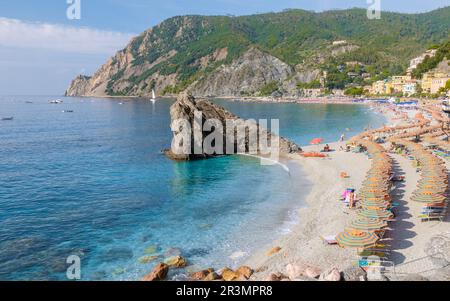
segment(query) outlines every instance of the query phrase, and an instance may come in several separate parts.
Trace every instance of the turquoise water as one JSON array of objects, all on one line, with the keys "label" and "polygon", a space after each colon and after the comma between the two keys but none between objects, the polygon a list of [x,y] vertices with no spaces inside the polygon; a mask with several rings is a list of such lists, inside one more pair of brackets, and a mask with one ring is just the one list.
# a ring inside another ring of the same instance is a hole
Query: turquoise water
[{"label": "turquoise water", "polygon": [[[297,166],[289,163],[290,175],[279,166],[260,166],[258,159],[236,156],[194,162],[174,163],[165,158],[160,151],[170,145],[169,112],[171,101],[160,101],[155,104],[142,100],[64,98],[64,104],[52,105],[47,102],[55,97],[0,97],[0,118],[14,116],[14,121],[0,121],[0,280],[7,280],[65,280],[66,258],[73,253],[81,257],[81,275],[83,280],[104,279],[131,280],[138,279],[150,271],[155,262],[142,264],[137,259],[155,251],[159,260],[179,252],[188,259],[193,268],[236,266],[257,248],[268,246],[276,236],[289,231],[296,219],[295,209],[302,206],[302,199],[311,187]],[[352,134],[369,125],[378,126],[384,121],[382,117],[359,105],[248,104],[218,100],[217,102],[244,118],[280,118],[281,134],[305,145],[313,137],[323,137],[328,141],[336,140],[347,127]],[[172,272],[171,277],[178,277],[187,271]],[[62,110],[74,110],[63,114]]]}]

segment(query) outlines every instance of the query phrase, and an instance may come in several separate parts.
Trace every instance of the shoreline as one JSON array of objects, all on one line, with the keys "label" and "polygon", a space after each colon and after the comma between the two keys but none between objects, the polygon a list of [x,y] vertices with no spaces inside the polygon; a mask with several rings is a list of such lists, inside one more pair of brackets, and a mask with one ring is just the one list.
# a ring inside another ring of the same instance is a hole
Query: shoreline
[{"label": "shoreline", "polygon": [[[263,280],[278,281],[284,279],[300,281],[316,281],[319,275],[325,277],[336,270],[345,281],[366,281],[366,272],[358,266],[358,257],[354,250],[341,248],[337,245],[328,245],[320,236],[335,235],[344,230],[352,219],[357,218],[356,210],[348,208],[340,199],[341,193],[347,188],[356,189],[357,195],[372,163],[367,154],[339,151],[339,147],[346,142],[328,143],[335,151],[329,154],[329,158],[304,158],[297,154],[290,156],[292,160],[301,166],[309,181],[313,183],[312,191],[306,197],[305,206],[298,210],[298,222],[290,233],[277,237],[267,249],[259,249],[247,258],[244,264],[253,268],[255,272],[249,280],[259,281]],[[387,153],[393,160],[395,174],[405,176],[404,181],[394,185],[391,194],[392,201],[398,204],[395,221],[390,222],[383,241],[388,244],[387,251],[389,255],[385,260],[396,268],[388,270],[388,277],[376,278],[383,281],[418,281],[429,280],[446,281],[450,280],[450,258],[447,250],[450,245],[450,229],[447,223],[449,219],[448,215],[441,221],[423,223],[419,217],[422,211],[422,204],[411,200],[412,195],[417,188],[420,173],[408,156],[395,153]],[[398,114],[388,106],[384,106],[381,112],[387,119],[386,123],[391,126],[398,123]],[[307,151],[316,151],[324,145],[303,147]],[[350,178],[340,178],[340,172],[346,172]],[[410,116],[402,122],[408,123],[415,118]],[[445,160],[445,168],[450,169],[450,161]],[[409,115],[420,112],[422,109],[410,111]],[[313,271],[313,275],[308,274]]]},{"label": "shoreline", "polygon": [[[244,265],[254,268],[256,272],[250,280],[266,280],[271,274],[284,273],[288,264],[307,266],[311,266],[324,272],[331,267],[341,270],[351,269],[356,258],[354,252],[339,247],[335,245],[326,245],[320,236],[335,235],[343,229],[350,220],[351,213],[339,199],[341,193],[348,187],[359,189],[371,164],[369,158],[364,154],[349,153],[339,150],[341,146],[344,147],[347,141],[327,143],[336,151],[330,153],[328,158],[319,159],[313,158],[305,158],[297,154],[288,156],[290,161],[300,166],[311,186],[311,190],[306,196],[302,197],[303,206],[297,211],[299,221],[294,225],[289,233],[280,236],[273,240],[268,249],[260,249],[253,253],[244,261]],[[392,124],[394,115],[390,109],[385,106],[381,112],[386,120],[386,124]],[[306,151],[316,151],[325,145],[317,145],[301,147]],[[280,251],[271,256],[267,255],[271,248],[281,248]],[[340,179],[340,172],[346,172],[351,176],[347,179]]]}]

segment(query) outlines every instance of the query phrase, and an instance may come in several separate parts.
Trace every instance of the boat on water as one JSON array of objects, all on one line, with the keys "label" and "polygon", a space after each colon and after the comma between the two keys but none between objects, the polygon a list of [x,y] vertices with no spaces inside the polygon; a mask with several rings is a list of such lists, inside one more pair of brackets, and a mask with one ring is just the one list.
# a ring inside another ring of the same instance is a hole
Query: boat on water
[{"label": "boat on water", "polygon": [[49,103],[52,104],[59,104],[64,102],[60,99],[55,99],[57,100],[50,100]]},{"label": "boat on water", "polygon": [[5,121],[11,121],[15,118],[13,117],[4,117],[0,120]]},{"label": "boat on water", "polygon": [[154,104],[156,102],[156,98],[155,91],[156,90],[152,89],[152,96],[151,100]]},{"label": "boat on water", "polygon": [[71,110],[64,110],[61,112],[66,113],[72,113],[75,111]]}]

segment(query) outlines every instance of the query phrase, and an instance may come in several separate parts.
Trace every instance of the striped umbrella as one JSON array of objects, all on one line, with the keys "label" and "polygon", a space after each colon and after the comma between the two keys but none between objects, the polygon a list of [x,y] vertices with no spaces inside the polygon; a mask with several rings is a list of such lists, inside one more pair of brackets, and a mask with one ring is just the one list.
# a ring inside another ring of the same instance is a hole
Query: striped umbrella
[{"label": "striped umbrella", "polygon": [[376,244],[379,238],[375,234],[368,232],[359,231],[351,230],[346,230],[340,233],[336,236],[336,240],[338,244],[342,247],[347,248],[365,248],[373,246]]},{"label": "striped umbrella", "polygon": [[381,209],[379,208],[386,209],[391,208],[391,204],[389,202],[383,201],[361,201],[360,203],[363,208],[366,209],[371,209],[376,208]]},{"label": "striped umbrella", "polygon": [[442,202],[443,202],[447,199],[445,196],[441,196],[435,195],[437,196],[413,196],[411,199],[414,201],[424,203]]},{"label": "striped umbrella", "polygon": [[367,232],[376,231],[384,228],[387,227],[387,223],[378,219],[360,218],[350,221],[349,228],[351,230],[363,231]]},{"label": "striped umbrella", "polygon": [[392,218],[393,217],[393,213],[384,209],[363,209],[357,212],[357,214],[361,217],[370,218],[380,219],[383,220],[387,220]]}]

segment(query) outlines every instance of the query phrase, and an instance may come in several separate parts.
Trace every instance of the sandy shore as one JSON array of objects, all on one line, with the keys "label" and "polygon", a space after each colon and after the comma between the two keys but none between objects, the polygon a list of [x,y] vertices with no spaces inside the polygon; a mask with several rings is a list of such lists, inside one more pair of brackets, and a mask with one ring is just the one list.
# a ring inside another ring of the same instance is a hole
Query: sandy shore
[{"label": "sandy shore", "polygon": [[[340,196],[346,188],[354,188],[358,191],[372,163],[365,154],[340,151],[340,147],[345,143],[330,143],[331,148],[337,150],[330,153],[328,158],[305,158],[298,155],[292,155],[291,159],[300,164],[313,184],[312,190],[306,199],[306,206],[299,211],[300,221],[289,234],[279,238],[273,242],[272,246],[281,248],[279,252],[269,256],[270,249],[259,250],[244,263],[257,271],[251,279],[256,280],[263,280],[273,273],[286,273],[286,266],[291,263],[299,265],[309,265],[318,268],[323,271],[335,267],[341,271],[354,267],[358,259],[355,251],[341,248],[336,245],[327,245],[320,236],[334,235],[344,230],[347,224],[352,220],[357,217],[356,210],[350,209],[340,200]],[[400,155],[390,155],[394,160],[394,165],[396,174],[405,176],[405,181],[395,185],[392,194],[393,201],[399,204],[396,221],[391,223],[386,235],[390,245],[391,253],[388,260],[394,264],[395,268],[390,276],[390,280],[399,280],[418,275],[432,279],[437,272],[441,273],[440,280],[450,274],[445,272],[443,277],[442,272],[450,260],[450,254],[444,254],[444,260],[436,260],[430,253],[430,243],[445,236],[443,241],[450,246],[450,227],[448,223],[448,218],[443,222],[431,222],[423,223],[417,218],[420,212],[420,205],[409,200],[415,188],[420,175],[412,165],[411,161]],[[394,118],[392,111],[384,110],[389,124],[398,123]],[[309,151],[318,151],[322,146],[308,146],[303,149]],[[341,172],[345,172],[351,177],[344,179],[339,177]],[[444,240],[447,235],[449,240]]]},{"label": "sandy shore", "polygon": [[[306,263],[325,270],[331,266],[342,270],[350,266],[356,258],[353,251],[343,249],[335,245],[330,247],[324,243],[320,236],[334,235],[341,231],[356,213],[346,207],[344,203],[339,200],[341,193],[347,188],[359,189],[364,178],[371,165],[370,160],[363,154],[348,153],[341,151],[330,152],[329,158],[320,159],[312,158],[304,158],[298,155],[292,156],[292,159],[299,163],[307,174],[309,179],[313,184],[312,190],[306,199],[306,206],[299,211],[300,223],[288,234],[275,241],[272,245],[281,247],[281,251],[269,258],[267,254],[268,250],[262,250],[253,255],[245,264],[265,271],[255,274],[255,280],[264,279],[269,273],[284,272],[287,263]],[[339,174],[344,170],[351,178],[341,179]],[[331,143],[330,147],[338,150],[343,143]],[[319,149],[319,146],[304,147],[306,151]]]}]

